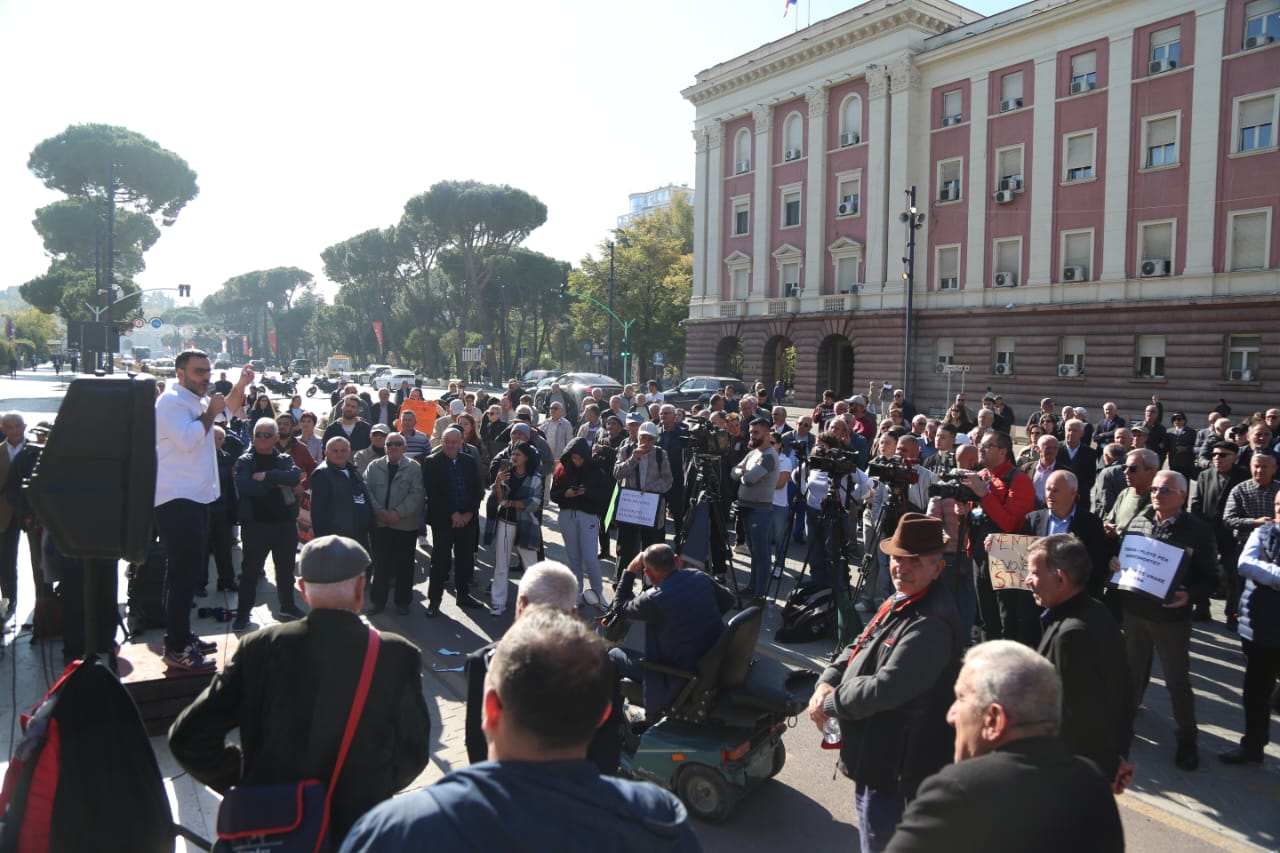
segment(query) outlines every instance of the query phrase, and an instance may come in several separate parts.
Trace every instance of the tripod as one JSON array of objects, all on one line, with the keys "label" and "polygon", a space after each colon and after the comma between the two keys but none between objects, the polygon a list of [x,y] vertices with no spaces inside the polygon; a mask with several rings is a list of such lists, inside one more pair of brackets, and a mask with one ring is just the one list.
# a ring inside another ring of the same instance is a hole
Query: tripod
[{"label": "tripod", "polygon": [[[879,545],[883,538],[885,530],[896,525],[906,501],[903,489],[895,484],[889,484],[887,499],[874,519],[867,533],[866,544],[862,557],[857,582],[850,592],[848,602],[839,602],[841,615],[837,652],[842,647],[852,643],[857,634],[862,630],[863,624],[854,606],[865,590],[870,579],[878,576],[880,570],[879,557]],[[844,618],[846,606],[848,618]]]},{"label": "tripod", "polygon": [[690,468],[694,476],[690,478],[686,496],[687,504],[681,534],[677,539],[675,549],[685,564],[706,570],[719,580],[729,575],[735,598],[739,592],[736,574],[729,572],[730,561],[726,518],[721,510],[723,500],[720,489],[720,474],[721,458],[718,454],[696,453]]}]

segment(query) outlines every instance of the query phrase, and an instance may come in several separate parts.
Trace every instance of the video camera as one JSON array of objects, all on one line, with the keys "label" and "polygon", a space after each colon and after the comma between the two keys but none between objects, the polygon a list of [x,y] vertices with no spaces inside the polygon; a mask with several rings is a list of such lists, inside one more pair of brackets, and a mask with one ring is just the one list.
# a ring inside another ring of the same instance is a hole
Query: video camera
[{"label": "video camera", "polygon": [[889,457],[881,457],[876,461],[872,461],[868,466],[867,473],[889,487],[905,487],[917,483],[919,479],[919,474],[911,464],[901,456],[896,455]]},{"label": "video camera", "polygon": [[783,435],[782,441],[784,450],[793,454],[798,464],[804,464],[808,458],[810,442],[800,437],[793,431],[789,431]]},{"label": "video camera", "polygon": [[965,469],[951,469],[938,475],[937,482],[929,485],[928,490],[929,497],[937,497],[943,499],[951,498],[959,501],[976,502],[980,499],[970,488],[963,483],[964,479],[977,472]]},{"label": "video camera", "polygon": [[705,418],[697,417],[688,417],[685,422],[688,428],[688,433],[681,436],[683,446],[690,448],[697,454],[705,454],[721,456],[729,454],[732,448],[732,439],[727,430],[721,429]]},{"label": "video camera", "polygon": [[807,462],[812,470],[824,471],[833,476],[838,477],[850,474],[857,469],[862,456],[859,451],[839,450],[819,445],[814,450]]}]

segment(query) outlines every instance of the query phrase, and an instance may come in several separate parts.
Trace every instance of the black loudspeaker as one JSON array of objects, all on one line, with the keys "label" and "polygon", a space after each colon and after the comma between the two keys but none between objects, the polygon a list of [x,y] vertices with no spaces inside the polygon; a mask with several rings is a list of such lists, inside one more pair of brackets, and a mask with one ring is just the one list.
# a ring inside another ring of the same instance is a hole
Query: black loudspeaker
[{"label": "black loudspeaker", "polygon": [[121,377],[84,377],[72,381],[60,407],[56,421],[25,491],[29,502],[62,554],[76,558],[122,559],[132,563],[145,563],[153,537],[154,496],[156,479],[155,384],[153,379],[138,380]]}]

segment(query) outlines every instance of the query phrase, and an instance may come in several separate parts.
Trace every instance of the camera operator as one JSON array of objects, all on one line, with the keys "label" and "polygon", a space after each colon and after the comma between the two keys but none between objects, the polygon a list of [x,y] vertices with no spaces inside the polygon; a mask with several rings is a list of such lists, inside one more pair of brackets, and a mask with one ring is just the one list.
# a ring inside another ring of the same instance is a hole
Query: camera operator
[{"label": "camera operator", "polygon": [[957,432],[955,426],[948,424],[940,424],[936,430],[933,440],[934,453],[924,460],[924,466],[936,475],[961,467],[957,462],[956,439]]},{"label": "camera operator", "polygon": [[956,468],[943,472],[937,472],[937,480],[951,482],[935,482],[929,489],[930,497],[927,514],[942,519],[948,538],[944,554],[945,566],[939,582],[954,592],[959,615],[961,636],[965,642],[969,641],[976,617],[977,603],[973,577],[973,561],[968,552],[970,529],[970,503],[974,496],[969,489],[954,481],[979,467],[979,451],[976,445],[962,445],[955,452]]},{"label": "camera operator", "polygon": [[[929,501],[929,488],[934,482],[933,473],[920,465],[920,444],[916,437],[908,434],[897,438],[887,431],[877,441],[881,455],[868,467],[874,484],[874,493],[869,508],[871,520],[880,519],[880,536],[882,540],[891,537],[901,516],[907,512],[924,513]],[[877,549],[879,571],[874,583],[867,583],[863,604],[867,606],[878,604],[882,592],[887,593],[892,587],[889,575],[888,554]]]},{"label": "camera operator", "polygon": [[792,540],[798,544],[804,544],[807,517],[801,492],[805,479],[807,459],[814,449],[818,437],[813,431],[813,417],[806,415],[800,418],[795,429],[786,434],[784,445],[795,461],[795,467],[792,473],[792,482],[796,488],[790,490],[790,499],[795,509],[795,519],[792,531]]},{"label": "camera operator", "polygon": [[870,493],[872,486],[870,478],[856,466],[856,459],[844,449],[842,440],[834,432],[828,431],[821,435],[809,463],[802,489],[809,529],[816,542],[811,552],[809,577],[801,580],[800,586],[807,589],[819,589],[831,586],[830,570],[831,558],[836,552],[833,531],[836,520],[822,517],[823,502],[834,490],[838,505],[850,511],[838,519],[844,526],[844,541],[851,541],[853,536],[853,517]]},{"label": "camera operator", "polygon": [[770,549],[772,505],[779,466],[778,455],[771,442],[771,424],[765,419],[755,419],[749,424],[748,453],[731,471],[731,476],[739,485],[736,506],[751,552],[751,577],[750,586],[755,605],[763,607],[772,565]]},{"label": "camera operator", "polygon": [[963,482],[977,497],[977,506],[973,509],[974,521],[970,536],[970,556],[974,557],[979,610],[986,639],[1011,639],[1023,641],[1018,619],[1030,619],[1032,624],[1021,627],[1038,631],[1039,623],[1033,600],[1025,590],[1004,590],[999,597],[991,586],[984,543],[988,535],[999,533],[1017,533],[1023,528],[1027,514],[1036,509],[1036,489],[1029,476],[1014,467],[1012,461],[1012,440],[1008,434],[989,430],[981,435],[977,446],[983,470],[966,476]]}]

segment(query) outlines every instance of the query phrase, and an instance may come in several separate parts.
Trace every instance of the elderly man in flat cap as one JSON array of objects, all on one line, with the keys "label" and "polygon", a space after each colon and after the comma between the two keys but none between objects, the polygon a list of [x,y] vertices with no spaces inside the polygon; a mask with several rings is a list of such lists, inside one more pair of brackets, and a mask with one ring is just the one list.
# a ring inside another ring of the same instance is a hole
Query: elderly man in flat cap
[{"label": "elderly man in flat cap", "polygon": [[[269,626],[245,636],[230,662],[174,723],[168,736],[172,754],[192,776],[221,793],[240,785],[261,785],[330,778],[372,630],[358,616],[363,606],[369,555],[358,542],[338,535],[317,537],[302,549],[298,563],[301,593],[311,609],[303,620]],[[429,715],[421,690],[421,651],[398,635],[382,633],[368,696],[332,797],[331,812],[332,841],[339,842],[358,817],[414,780],[429,760]],[[227,732],[239,727],[241,747],[226,742]]]}]

